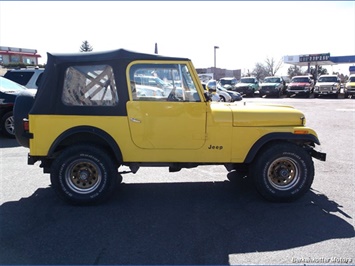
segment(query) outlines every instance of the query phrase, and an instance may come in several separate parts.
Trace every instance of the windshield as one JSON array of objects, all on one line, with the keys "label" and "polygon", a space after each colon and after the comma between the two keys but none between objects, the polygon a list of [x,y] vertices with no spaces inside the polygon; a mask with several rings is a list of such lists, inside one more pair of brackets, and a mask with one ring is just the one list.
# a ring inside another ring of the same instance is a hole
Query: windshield
[{"label": "windshield", "polygon": [[26,90],[26,88],[12,81],[2,77],[0,77],[0,91],[5,92],[15,91],[19,91]]},{"label": "windshield", "polygon": [[318,81],[319,82],[337,82],[337,77],[320,77]]},{"label": "windshield", "polygon": [[255,79],[251,78],[242,78],[240,81],[240,83],[254,83],[255,81]]},{"label": "windshield", "polygon": [[265,78],[264,83],[280,83],[280,81],[281,83],[280,78],[277,78],[274,77],[270,78]]},{"label": "windshield", "polygon": [[235,85],[236,83],[236,79],[221,79],[220,82],[222,86],[224,85],[228,85],[226,84],[231,85]]},{"label": "windshield", "polygon": [[355,77],[350,77],[349,82],[355,82]]},{"label": "windshield", "polygon": [[299,78],[293,78],[292,81],[293,82],[297,83],[296,82],[308,83],[309,81],[309,79],[305,77],[297,77]]}]

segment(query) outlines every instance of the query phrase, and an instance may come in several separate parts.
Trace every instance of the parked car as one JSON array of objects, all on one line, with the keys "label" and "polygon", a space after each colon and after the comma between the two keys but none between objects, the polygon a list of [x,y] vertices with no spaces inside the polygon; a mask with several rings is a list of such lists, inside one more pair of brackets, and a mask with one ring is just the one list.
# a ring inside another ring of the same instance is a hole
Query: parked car
[{"label": "parked car", "polygon": [[314,88],[314,97],[316,98],[322,95],[327,95],[335,97],[333,98],[337,98],[340,93],[341,86],[341,82],[340,78],[336,75],[321,75],[318,79]]},{"label": "parked car", "polygon": [[226,89],[227,88],[223,87],[219,84],[217,84],[217,91],[220,95],[223,91],[224,92],[229,94],[231,98],[231,102],[240,101],[243,99],[242,95],[238,92]]},{"label": "parked car", "polygon": [[12,69],[7,71],[4,76],[6,78],[13,81],[30,89],[38,89],[39,85],[41,81],[44,70],[44,68],[23,68],[19,69]]},{"label": "parked car", "polygon": [[283,95],[284,90],[285,86],[285,82],[282,77],[274,76],[269,76],[271,77],[266,77],[263,82],[260,86],[259,92],[259,96],[262,97],[270,96],[275,97],[279,97]]},{"label": "parked car", "polygon": [[[25,159],[28,165],[36,164],[46,173],[50,174],[51,187],[60,198],[71,204],[78,205],[87,205],[101,203],[117,191],[117,184],[122,181],[122,174],[127,172],[127,167],[134,174],[142,167],[167,167],[171,173],[182,169],[210,165],[222,165],[229,172],[249,177],[254,183],[256,190],[267,200],[275,202],[289,202],[300,198],[310,190],[315,174],[315,165],[313,159],[326,160],[326,154],[317,150],[320,143],[316,132],[306,124],[307,119],[303,112],[293,107],[258,103],[236,104],[211,102],[202,87],[191,59],[132,52],[122,49],[112,51],[92,53],[58,54],[47,54],[46,77],[39,88],[35,98],[20,94],[16,99],[14,113],[16,138],[19,144],[29,149]],[[184,96],[187,92],[193,97],[185,97],[182,102],[177,96],[166,99],[141,101],[134,99],[132,91],[136,91],[134,77],[138,72],[145,73],[155,69],[180,79]]]},{"label": "parked car", "polygon": [[[220,89],[218,85],[219,85],[217,81],[212,79],[208,81],[206,85],[207,90],[212,94],[212,100],[215,101],[226,102],[230,102],[232,101],[232,97],[225,91]],[[217,96],[219,97],[216,97]]]},{"label": "parked car", "polygon": [[172,88],[172,84],[166,82],[158,77],[154,76],[143,76],[139,75],[134,77],[134,80],[137,85],[143,85],[148,86],[157,87],[161,89],[170,88]]},{"label": "parked car", "polygon": [[344,95],[345,98],[347,98],[351,96],[352,98],[355,94],[355,74],[351,74],[349,77],[345,86]]},{"label": "parked car", "polygon": [[16,97],[21,93],[27,92],[32,93],[36,93],[31,90],[25,87],[10,80],[0,76],[0,130],[3,135],[10,138],[15,138],[14,127],[13,109]]},{"label": "parked car", "polygon": [[259,82],[257,78],[253,77],[242,77],[238,83],[236,85],[234,89],[237,93],[238,92],[244,96],[254,97],[255,93],[255,92],[259,90]]},{"label": "parked car", "polygon": [[164,90],[157,87],[148,86],[140,85],[136,85],[136,89],[137,97],[164,97]]},{"label": "parked car", "polygon": [[314,82],[312,78],[311,80],[311,77],[307,75],[302,75],[304,76],[294,76],[289,84],[286,90],[287,97],[296,96],[306,96],[308,99],[313,92],[314,88]]},{"label": "parked car", "polygon": [[223,88],[225,85],[229,85],[233,88],[234,88],[238,81],[235,77],[222,77],[224,78],[220,78],[219,81],[219,82]]}]

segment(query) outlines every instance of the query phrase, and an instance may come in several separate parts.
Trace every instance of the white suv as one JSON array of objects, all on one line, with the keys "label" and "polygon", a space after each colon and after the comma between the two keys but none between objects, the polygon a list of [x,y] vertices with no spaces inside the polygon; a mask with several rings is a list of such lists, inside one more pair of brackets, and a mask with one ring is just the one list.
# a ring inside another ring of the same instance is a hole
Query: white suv
[{"label": "white suv", "polygon": [[38,89],[39,84],[41,80],[44,70],[44,68],[39,68],[35,67],[37,68],[30,68],[14,69],[8,70],[4,76],[4,77],[13,81],[30,89]]}]

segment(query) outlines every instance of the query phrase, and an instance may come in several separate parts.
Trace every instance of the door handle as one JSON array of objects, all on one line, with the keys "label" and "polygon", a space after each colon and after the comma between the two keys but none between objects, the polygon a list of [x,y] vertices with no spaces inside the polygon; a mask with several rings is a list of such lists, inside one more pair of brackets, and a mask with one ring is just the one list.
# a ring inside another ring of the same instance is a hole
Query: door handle
[{"label": "door handle", "polygon": [[141,123],[141,121],[135,118],[130,118],[130,121],[136,123]]}]

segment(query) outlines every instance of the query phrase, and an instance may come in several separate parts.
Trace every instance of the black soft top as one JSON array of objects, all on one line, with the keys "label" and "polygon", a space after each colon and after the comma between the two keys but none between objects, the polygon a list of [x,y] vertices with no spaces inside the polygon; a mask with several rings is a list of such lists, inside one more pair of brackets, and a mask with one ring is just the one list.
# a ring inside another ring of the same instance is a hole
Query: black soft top
[{"label": "black soft top", "polygon": [[140,53],[123,49],[118,49],[116,50],[97,52],[89,52],[67,53],[68,54],[62,53],[52,53],[54,54],[47,53],[48,57],[48,64],[54,63],[56,64],[72,62],[92,62],[101,61],[99,62],[111,61],[117,59],[133,61],[136,60],[190,60],[186,58],[169,57],[153,54]]},{"label": "black soft top", "polygon": [[[47,63],[40,86],[39,86],[34,104],[29,114],[47,114],[70,115],[126,115],[125,103],[129,100],[126,76],[126,68],[132,61],[141,60],[179,61],[189,61],[191,59],[175,57],[171,57],[154,54],[148,54],[135,52],[123,49],[109,51],[95,52],[61,53],[47,53]],[[94,108],[73,106],[69,107],[64,105],[61,100],[61,96],[63,85],[65,72],[68,67],[76,65],[86,65],[89,64],[104,64],[111,65],[114,71],[116,84],[118,88],[120,103],[118,107],[114,109],[107,107]]]}]

